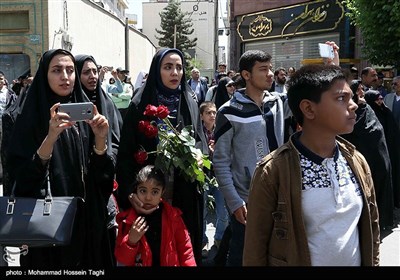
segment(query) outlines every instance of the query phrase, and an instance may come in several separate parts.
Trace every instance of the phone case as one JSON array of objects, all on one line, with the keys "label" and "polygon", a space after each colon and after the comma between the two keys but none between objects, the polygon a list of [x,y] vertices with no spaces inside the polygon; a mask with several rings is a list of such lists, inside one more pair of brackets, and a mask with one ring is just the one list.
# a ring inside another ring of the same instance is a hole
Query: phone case
[{"label": "phone case", "polygon": [[334,58],[334,54],[333,47],[327,44],[325,44],[319,43],[319,48],[320,56],[324,58],[329,58],[333,59]]},{"label": "phone case", "polygon": [[60,104],[58,110],[61,112],[67,113],[70,117],[70,121],[80,121],[92,119],[94,115],[93,110],[93,103],[91,102],[85,102],[81,103],[70,103]]}]

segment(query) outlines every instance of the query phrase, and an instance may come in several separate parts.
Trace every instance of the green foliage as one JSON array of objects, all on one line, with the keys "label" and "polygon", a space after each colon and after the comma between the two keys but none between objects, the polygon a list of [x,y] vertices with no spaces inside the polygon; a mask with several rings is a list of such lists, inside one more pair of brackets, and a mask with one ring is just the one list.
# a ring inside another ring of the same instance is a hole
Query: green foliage
[{"label": "green foliage", "polygon": [[155,36],[159,41],[159,47],[167,47],[171,48],[174,47],[174,37],[175,25],[176,27],[176,48],[180,50],[185,53],[185,59],[191,58],[186,51],[196,46],[197,38],[191,39],[190,40],[189,35],[193,34],[194,29],[192,28],[193,24],[188,16],[187,18],[188,13],[183,13],[181,9],[181,4],[179,0],[169,0],[168,4],[165,9],[161,12],[159,14],[161,18],[161,30],[156,28],[156,32],[161,36]]},{"label": "green foliage", "polygon": [[215,184],[215,178],[209,178],[204,171],[206,169],[211,170],[211,162],[207,155],[203,154],[200,149],[195,148],[196,141],[192,136],[192,126],[185,126],[179,133],[172,125],[168,118],[164,119],[162,119],[163,123],[158,125],[158,131],[159,143],[156,151],[149,153],[157,153],[155,165],[162,170],[167,173],[173,168],[178,169],[185,179],[189,182],[197,181],[202,188],[208,188],[208,184]]},{"label": "green foliage", "polygon": [[351,19],[352,24],[360,28],[364,42],[362,49],[365,59],[368,59],[371,63],[379,65],[392,65],[400,69],[400,0],[344,0],[343,3],[347,7],[347,11],[346,15]]},{"label": "green foliage", "polygon": [[194,58],[192,58],[188,60],[188,63],[189,73],[191,69],[196,68],[201,69],[203,66],[203,62]]},{"label": "green foliage", "polygon": [[202,61],[198,60],[194,58],[191,58],[186,61],[188,65],[187,64],[186,70],[186,74],[185,72],[186,79],[190,79],[191,77],[191,70],[194,68],[200,69],[204,66],[203,65]]}]

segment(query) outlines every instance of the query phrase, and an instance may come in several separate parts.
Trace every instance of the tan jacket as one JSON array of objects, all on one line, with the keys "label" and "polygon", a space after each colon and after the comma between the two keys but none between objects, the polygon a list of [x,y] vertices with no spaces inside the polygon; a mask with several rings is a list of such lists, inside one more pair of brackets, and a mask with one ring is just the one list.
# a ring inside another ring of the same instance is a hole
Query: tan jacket
[{"label": "tan jacket", "polygon": [[[248,203],[248,210],[243,259],[243,266],[311,266],[311,260],[302,212],[301,199],[301,185],[302,187],[300,164],[298,152],[290,139],[287,143],[265,157],[256,168],[252,181]],[[348,162],[360,184],[363,191],[363,208],[358,226],[359,231],[362,266],[370,266],[379,265],[379,253],[380,235],[378,219],[378,211],[375,196],[375,192],[369,167],[361,153],[355,150],[354,146],[338,136],[339,149]]]}]

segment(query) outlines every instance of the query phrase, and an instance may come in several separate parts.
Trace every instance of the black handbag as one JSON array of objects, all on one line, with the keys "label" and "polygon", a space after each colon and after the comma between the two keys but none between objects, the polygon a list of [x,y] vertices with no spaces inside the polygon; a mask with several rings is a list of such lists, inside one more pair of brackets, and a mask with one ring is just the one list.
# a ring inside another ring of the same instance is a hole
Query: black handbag
[{"label": "black handbag", "polygon": [[74,223],[78,205],[78,201],[83,199],[79,197],[52,197],[50,190],[50,186],[49,182],[45,198],[14,197],[15,183],[10,196],[6,197],[0,197],[0,245],[19,247],[23,245],[30,247],[41,247],[64,246],[70,244]]}]

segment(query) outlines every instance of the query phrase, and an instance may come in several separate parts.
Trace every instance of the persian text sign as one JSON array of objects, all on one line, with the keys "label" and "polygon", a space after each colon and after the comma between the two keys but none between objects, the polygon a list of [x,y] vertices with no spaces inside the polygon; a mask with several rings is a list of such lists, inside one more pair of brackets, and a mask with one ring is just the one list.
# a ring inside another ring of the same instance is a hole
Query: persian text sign
[{"label": "persian text sign", "polygon": [[319,0],[270,10],[242,16],[242,17],[237,27],[237,31],[243,42],[268,38],[281,38],[290,37],[303,34],[335,30],[341,21],[344,15],[344,8],[340,0]]}]

